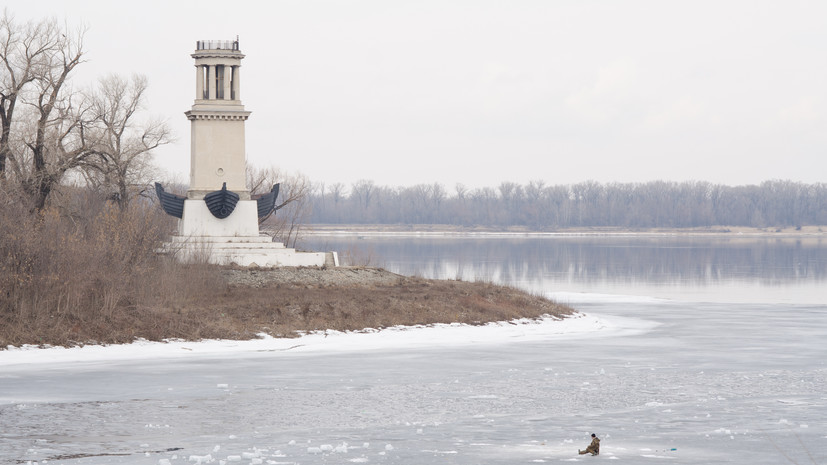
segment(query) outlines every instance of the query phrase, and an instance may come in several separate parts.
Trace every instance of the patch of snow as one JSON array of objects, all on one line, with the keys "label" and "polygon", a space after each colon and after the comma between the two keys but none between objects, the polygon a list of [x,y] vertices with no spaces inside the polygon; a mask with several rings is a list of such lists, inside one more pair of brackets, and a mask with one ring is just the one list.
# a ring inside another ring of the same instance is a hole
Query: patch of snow
[{"label": "patch of snow", "polygon": [[[106,346],[92,345],[71,348],[26,346],[0,351],[0,368],[16,365],[23,369],[36,365],[58,365],[70,362],[85,362],[154,359],[193,358],[200,356],[237,355],[268,351],[313,352],[334,352],[396,349],[405,348],[458,346],[477,344],[495,344],[512,343],[516,340],[524,342],[566,339],[580,339],[587,335],[628,335],[644,333],[658,325],[654,322],[633,318],[613,316],[597,316],[578,313],[562,320],[549,317],[538,320],[521,319],[510,322],[499,322],[482,325],[442,324],[415,327],[393,327],[374,332],[346,332],[330,331],[310,333],[297,338],[275,338],[261,333],[259,339],[247,341],[211,340],[192,342],[173,340],[162,342],[138,340],[130,344],[110,345]],[[218,389],[227,389],[230,385],[223,383],[216,385]]]}]

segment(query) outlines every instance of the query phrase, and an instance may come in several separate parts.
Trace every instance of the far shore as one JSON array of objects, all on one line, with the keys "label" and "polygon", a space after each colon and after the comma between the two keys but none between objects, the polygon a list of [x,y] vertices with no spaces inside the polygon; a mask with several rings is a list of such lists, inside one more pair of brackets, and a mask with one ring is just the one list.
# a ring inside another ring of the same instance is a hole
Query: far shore
[{"label": "far shore", "polygon": [[452,234],[485,235],[489,234],[571,236],[713,236],[732,237],[739,236],[762,237],[827,237],[827,226],[775,227],[758,228],[739,226],[718,226],[687,228],[628,228],[606,227],[582,228],[565,228],[549,230],[538,230],[522,227],[513,227],[501,228],[476,226],[468,227],[449,225],[427,224],[315,224],[309,226],[308,234],[361,233],[392,234]]}]

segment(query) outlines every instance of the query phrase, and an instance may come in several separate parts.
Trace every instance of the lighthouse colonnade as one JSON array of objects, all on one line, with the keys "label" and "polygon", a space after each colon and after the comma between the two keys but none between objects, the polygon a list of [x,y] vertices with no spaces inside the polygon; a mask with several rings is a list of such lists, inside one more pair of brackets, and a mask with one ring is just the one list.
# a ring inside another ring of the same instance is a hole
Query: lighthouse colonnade
[{"label": "lighthouse colonnade", "polygon": [[212,64],[204,64],[200,63],[196,65],[196,100],[230,100],[237,101],[241,100],[240,93],[240,65]]}]

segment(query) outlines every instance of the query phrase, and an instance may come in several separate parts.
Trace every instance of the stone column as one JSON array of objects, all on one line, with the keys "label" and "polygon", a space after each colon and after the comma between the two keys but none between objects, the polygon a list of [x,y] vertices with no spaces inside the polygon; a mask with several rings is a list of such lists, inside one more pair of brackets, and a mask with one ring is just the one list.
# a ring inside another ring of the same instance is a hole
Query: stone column
[{"label": "stone column", "polygon": [[215,65],[207,65],[208,74],[207,72],[208,88],[208,92],[207,99],[215,99],[217,94],[216,91],[216,69]]},{"label": "stone column", "polygon": [[241,101],[240,94],[240,66],[233,66],[233,80],[232,78],[234,93],[234,100]]},{"label": "stone column", "polygon": [[204,87],[203,89],[204,81],[204,71],[201,65],[196,65],[196,100],[200,100],[204,98]]},{"label": "stone column", "polygon": [[224,87],[224,92],[223,96],[225,100],[230,100],[232,95],[231,93],[232,77],[233,67],[225,64],[224,69],[224,77],[223,75],[224,81],[223,83]]}]

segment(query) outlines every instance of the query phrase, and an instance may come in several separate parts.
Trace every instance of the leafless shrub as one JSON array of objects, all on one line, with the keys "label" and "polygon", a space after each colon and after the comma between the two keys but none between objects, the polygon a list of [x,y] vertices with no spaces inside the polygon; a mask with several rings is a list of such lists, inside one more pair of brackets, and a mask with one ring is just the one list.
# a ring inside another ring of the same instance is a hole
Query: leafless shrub
[{"label": "leafless shrub", "polygon": [[133,75],[131,79],[112,74],[99,80],[97,87],[87,93],[85,98],[90,106],[93,119],[87,130],[92,136],[90,143],[91,157],[80,168],[88,184],[106,190],[123,211],[127,209],[133,197],[142,196],[147,198],[152,190],[150,180],[158,177],[157,168],[153,165],[151,157],[153,150],[172,141],[171,131],[165,122],[157,120],[138,121],[149,83],[144,75]]},{"label": "leafless shrub", "polygon": [[300,173],[291,174],[283,172],[275,167],[260,168],[248,165],[247,170],[247,183],[253,195],[267,193],[276,182],[280,184],[279,193],[274,212],[260,220],[262,230],[272,237],[274,241],[282,242],[288,247],[296,247],[297,243],[307,229],[312,210],[310,200],[312,185],[308,177]]},{"label": "leafless shrub", "polygon": [[171,307],[190,298],[192,292],[223,288],[215,282],[201,287],[208,274],[195,267],[194,275],[186,274],[184,266],[156,254],[166,227],[164,218],[150,204],[121,210],[113,204],[86,199],[76,199],[75,203],[91,207],[84,216],[70,206],[51,207],[32,213],[21,205],[0,203],[0,345],[28,343],[81,344],[91,341],[104,342],[129,342],[139,334],[152,334],[145,330],[147,312]]}]

